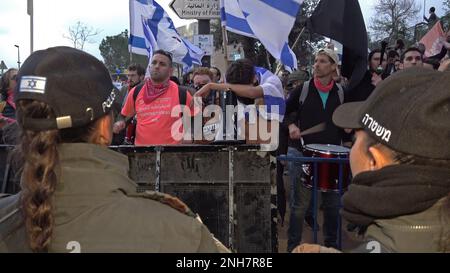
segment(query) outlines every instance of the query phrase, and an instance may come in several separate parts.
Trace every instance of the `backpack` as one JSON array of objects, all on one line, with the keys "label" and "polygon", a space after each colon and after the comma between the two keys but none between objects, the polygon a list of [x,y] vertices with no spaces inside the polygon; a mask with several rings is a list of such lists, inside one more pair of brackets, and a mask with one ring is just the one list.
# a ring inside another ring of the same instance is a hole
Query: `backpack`
[{"label": "backpack", "polygon": [[[299,105],[302,106],[306,99],[308,95],[309,91],[309,87],[311,80],[304,82],[300,96],[299,101]],[[343,88],[340,84],[336,84],[338,88],[338,94],[341,105],[342,104],[344,103],[344,92]]]}]

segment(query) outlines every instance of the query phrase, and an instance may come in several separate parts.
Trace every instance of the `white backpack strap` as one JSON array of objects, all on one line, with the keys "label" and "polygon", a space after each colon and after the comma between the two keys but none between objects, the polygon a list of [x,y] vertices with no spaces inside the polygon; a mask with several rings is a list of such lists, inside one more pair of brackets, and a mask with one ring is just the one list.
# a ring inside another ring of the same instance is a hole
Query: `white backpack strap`
[{"label": "white backpack strap", "polygon": [[341,105],[342,104],[344,103],[344,91],[342,85],[338,84],[336,84],[338,88],[338,94]]},{"label": "white backpack strap", "polygon": [[299,99],[299,103],[300,107],[302,106],[308,95],[309,91],[310,80],[305,82],[304,82],[301,93]]}]

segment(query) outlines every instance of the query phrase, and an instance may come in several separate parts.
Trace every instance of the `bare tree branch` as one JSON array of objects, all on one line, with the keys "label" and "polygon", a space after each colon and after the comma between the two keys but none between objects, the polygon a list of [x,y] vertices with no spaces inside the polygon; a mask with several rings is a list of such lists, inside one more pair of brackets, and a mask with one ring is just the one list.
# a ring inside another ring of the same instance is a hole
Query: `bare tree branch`
[{"label": "bare tree branch", "polygon": [[92,27],[79,21],[74,25],[69,27],[68,34],[68,35],[63,34],[63,37],[71,41],[73,45],[73,47],[78,49],[83,50],[86,42],[89,43],[93,43],[95,42],[92,38],[102,32],[98,29],[96,30]]},{"label": "bare tree branch", "polygon": [[404,32],[408,27],[409,24],[413,24],[417,18],[417,14],[419,13],[421,7],[415,3],[415,0],[378,0],[374,8],[376,13],[371,19],[371,23],[370,28],[377,39],[384,39],[386,38],[391,41],[399,38],[403,38]]}]

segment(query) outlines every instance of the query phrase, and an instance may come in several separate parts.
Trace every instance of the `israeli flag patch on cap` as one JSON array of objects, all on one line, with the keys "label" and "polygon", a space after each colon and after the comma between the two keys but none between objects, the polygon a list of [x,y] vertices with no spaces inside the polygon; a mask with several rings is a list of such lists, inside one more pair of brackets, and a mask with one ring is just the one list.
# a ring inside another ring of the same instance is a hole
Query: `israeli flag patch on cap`
[{"label": "israeli flag patch on cap", "polygon": [[22,78],[21,76],[20,88],[20,92],[24,92],[37,93],[43,94],[45,93],[46,79],[45,77],[31,76],[23,76]]}]

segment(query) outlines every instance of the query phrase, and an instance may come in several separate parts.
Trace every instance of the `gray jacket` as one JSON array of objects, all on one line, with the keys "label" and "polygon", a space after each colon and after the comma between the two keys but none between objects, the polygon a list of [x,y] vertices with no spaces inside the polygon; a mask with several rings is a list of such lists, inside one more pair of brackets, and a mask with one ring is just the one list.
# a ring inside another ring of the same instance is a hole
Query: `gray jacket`
[{"label": "gray jacket", "polygon": [[391,219],[376,220],[375,223],[370,225],[364,235],[365,243],[350,252],[399,252],[403,253],[410,252],[414,253],[433,252],[450,252],[450,212],[447,205],[448,198],[443,198],[430,208],[422,212],[415,214],[402,216]]}]

